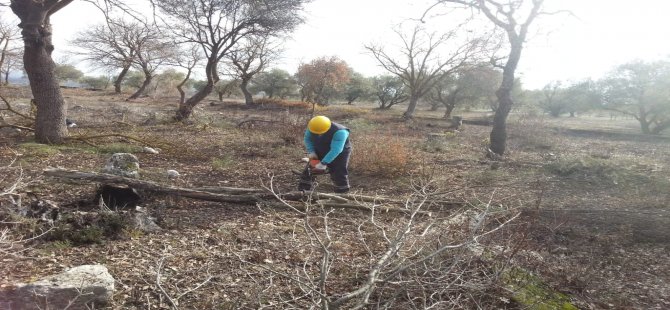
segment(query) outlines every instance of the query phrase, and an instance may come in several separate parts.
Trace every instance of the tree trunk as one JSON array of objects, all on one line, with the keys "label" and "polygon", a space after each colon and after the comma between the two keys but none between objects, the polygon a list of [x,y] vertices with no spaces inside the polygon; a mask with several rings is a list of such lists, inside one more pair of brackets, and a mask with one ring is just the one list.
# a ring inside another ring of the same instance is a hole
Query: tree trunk
[{"label": "tree trunk", "polygon": [[149,76],[145,76],[145,79],[143,83],[139,89],[132,95],[127,99],[129,100],[135,99],[137,98],[145,92],[147,87],[149,86],[152,81],[153,77],[152,75],[147,75]]},{"label": "tree trunk", "polygon": [[209,58],[205,68],[205,73],[206,73],[208,82],[201,90],[197,92],[182,104],[180,104],[177,110],[174,118],[178,121],[182,121],[189,118],[191,115],[194,107],[208,96],[213,90],[215,84],[219,81],[219,77],[217,71],[218,64],[218,60],[216,60],[216,56],[218,55],[218,51],[212,51],[213,56]]},{"label": "tree trunk", "polygon": [[496,96],[498,100],[498,104],[493,121],[493,127],[490,136],[490,150],[494,153],[500,156],[504,155],[506,148],[506,141],[507,137],[506,128],[506,121],[513,105],[513,101],[511,96],[515,79],[515,71],[521,56],[522,46],[524,38],[511,34],[509,36],[511,47],[509,57],[503,71],[503,79],[500,87],[496,92]]},{"label": "tree trunk", "polygon": [[122,70],[114,81],[115,93],[119,94],[122,92],[122,88],[121,88],[123,80],[127,74],[130,68],[130,65],[129,65],[122,67]]},{"label": "tree trunk", "polygon": [[404,113],[403,115],[403,119],[407,120],[412,118],[418,102],[419,96],[415,94],[411,94],[409,104],[407,109]]},{"label": "tree trunk", "polygon": [[214,83],[207,83],[202,89],[187,100],[182,104],[180,104],[175,116],[175,120],[182,121],[188,119],[191,115],[193,111],[193,108],[209,94],[211,93],[214,87]]},{"label": "tree trunk", "polygon": [[446,106],[446,110],[444,115],[443,117],[444,119],[448,119],[451,118],[451,115],[455,107],[455,104],[447,104],[449,105],[444,105]]},{"label": "tree trunk", "polygon": [[650,126],[651,124],[644,118],[640,118],[639,120],[641,127],[642,132],[645,134],[651,134],[652,132]]},{"label": "tree trunk", "polygon": [[51,27],[49,21],[22,20],[22,34],[24,41],[24,66],[29,80],[32,93],[36,103],[37,109],[35,125],[35,138],[39,143],[58,144],[62,143],[68,134],[65,122],[66,114],[66,105],[60,90],[58,81],[55,75],[55,64],[50,56],[53,50],[51,34]]},{"label": "tree trunk", "polygon": [[188,68],[187,73],[185,77],[176,87],[180,95],[179,105],[180,103],[180,105],[184,104],[185,100],[185,91],[183,90],[183,86],[187,83],[190,78],[190,76],[192,72],[192,68]]},{"label": "tree trunk", "polygon": [[240,88],[244,96],[246,105],[252,105],[254,104],[252,94],[248,91],[247,86],[248,88],[249,79],[242,79],[240,84]]},{"label": "tree trunk", "polygon": [[9,85],[8,81],[9,75],[9,69],[5,72],[4,77],[4,85]]},{"label": "tree trunk", "polygon": [[7,52],[10,41],[10,39],[8,36],[5,40],[5,43],[3,47],[1,56],[0,57],[0,68],[3,66],[7,55]]}]

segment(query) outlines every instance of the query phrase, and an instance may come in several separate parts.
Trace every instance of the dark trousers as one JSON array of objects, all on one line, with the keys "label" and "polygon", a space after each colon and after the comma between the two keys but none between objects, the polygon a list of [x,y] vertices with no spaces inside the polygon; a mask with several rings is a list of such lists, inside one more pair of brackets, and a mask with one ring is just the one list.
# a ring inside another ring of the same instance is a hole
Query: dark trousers
[{"label": "dark trousers", "polygon": [[[331,163],[327,165],[330,176],[334,186],[334,193],[345,193],[349,191],[348,167],[351,151],[350,149],[345,149]],[[311,173],[309,166],[307,166],[301,175],[301,176],[298,188],[300,190],[308,191],[313,189],[313,185],[317,177]]]}]

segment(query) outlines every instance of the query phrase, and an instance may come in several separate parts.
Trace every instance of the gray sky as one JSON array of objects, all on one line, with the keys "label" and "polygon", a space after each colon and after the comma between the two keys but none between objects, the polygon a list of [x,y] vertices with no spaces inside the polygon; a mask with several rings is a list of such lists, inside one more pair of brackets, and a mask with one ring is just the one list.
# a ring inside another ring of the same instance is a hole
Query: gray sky
[{"label": "gray sky", "polygon": [[[572,11],[576,17],[565,14],[557,16],[543,16],[532,25],[534,30],[524,50],[518,72],[527,88],[539,88],[553,80],[574,80],[590,77],[597,78],[618,64],[637,59],[653,60],[670,56],[670,23],[667,15],[670,10],[670,1],[664,0],[546,0],[547,5]],[[391,29],[397,24],[420,16],[431,1],[424,0],[316,0],[307,6],[306,23],[298,28],[293,35],[293,39],[287,42],[285,57],[275,66],[294,72],[300,62],[306,62],[317,57],[335,55],[347,62],[354,69],[368,76],[384,73],[372,57],[364,51],[363,45],[374,41],[391,45],[398,39]],[[76,32],[102,19],[99,13],[87,4],[76,1],[53,17],[54,39],[57,46],[56,59],[64,55],[60,52]],[[429,20],[432,27],[439,28],[442,23],[449,24],[449,15]]]}]

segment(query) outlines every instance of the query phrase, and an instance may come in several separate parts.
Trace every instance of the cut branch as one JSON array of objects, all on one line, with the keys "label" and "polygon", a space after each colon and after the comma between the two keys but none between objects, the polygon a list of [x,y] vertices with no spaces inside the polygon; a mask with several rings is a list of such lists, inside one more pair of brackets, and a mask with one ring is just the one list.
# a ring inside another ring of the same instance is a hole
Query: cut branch
[{"label": "cut branch", "polygon": [[[314,200],[320,205],[326,207],[357,210],[369,212],[375,211],[399,213],[409,215],[414,211],[398,207],[384,206],[375,206],[371,207],[348,198],[358,199],[360,197],[353,195],[344,195],[302,192],[291,192],[278,195],[262,189],[223,187],[214,188],[210,187],[192,189],[163,185],[153,182],[134,179],[108,174],[96,173],[54,168],[44,170],[44,174],[51,177],[75,180],[82,180],[103,183],[124,184],[134,188],[153,192],[199,200],[254,205],[261,203],[271,207],[286,208],[291,207],[295,210],[305,211],[303,200]],[[391,199],[362,196],[361,200],[371,200],[393,202]],[[432,212],[424,211],[415,211],[417,215],[432,216]],[[283,199],[293,201],[295,205],[291,204]],[[322,198],[328,200],[318,200]]]}]

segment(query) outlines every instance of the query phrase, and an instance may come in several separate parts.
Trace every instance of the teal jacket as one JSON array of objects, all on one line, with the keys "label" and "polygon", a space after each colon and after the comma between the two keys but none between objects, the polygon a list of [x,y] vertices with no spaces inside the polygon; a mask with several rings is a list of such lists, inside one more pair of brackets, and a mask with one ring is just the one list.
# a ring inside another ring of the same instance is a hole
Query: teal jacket
[{"label": "teal jacket", "polygon": [[[349,137],[349,131],[345,129],[335,132],[331,141],[330,150],[320,161],[324,164],[328,164],[332,162],[343,150],[348,137]],[[304,143],[306,148],[309,153],[315,153],[315,149],[311,138],[313,134],[308,130],[306,130],[304,136]]]}]

